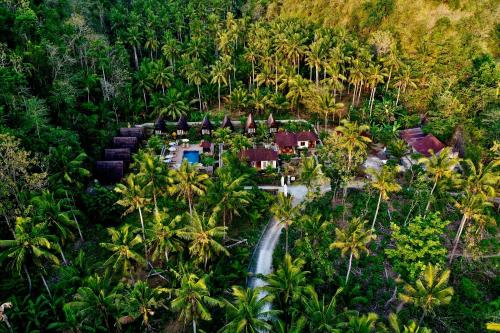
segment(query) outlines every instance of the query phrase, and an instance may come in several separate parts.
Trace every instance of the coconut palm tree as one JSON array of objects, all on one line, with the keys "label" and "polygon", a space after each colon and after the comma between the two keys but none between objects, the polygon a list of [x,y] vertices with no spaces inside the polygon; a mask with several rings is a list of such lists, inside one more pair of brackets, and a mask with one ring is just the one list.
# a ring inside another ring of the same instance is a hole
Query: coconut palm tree
[{"label": "coconut palm tree", "polygon": [[157,196],[165,192],[170,181],[168,169],[164,163],[150,152],[143,154],[138,162],[139,170],[137,177],[140,182],[140,184],[146,193],[151,193],[155,209],[155,212],[158,212]]},{"label": "coconut palm tree", "polygon": [[206,74],[204,71],[204,67],[199,59],[195,59],[190,62],[187,67],[186,72],[186,76],[189,83],[193,83],[197,88],[199,107],[201,113],[202,109],[201,85],[206,81]]},{"label": "coconut palm tree", "polygon": [[367,81],[368,87],[370,87],[371,91],[369,103],[370,115],[370,119],[372,113],[375,96],[376,90],[378,84],[383,82],[385,74],[379,65],[375,65],[374,67],[373,65],[369,67]]},{"label": "coconut palm tree", "polygon": [[428,211],[430,206],[434,191],[440,181],[452,178],[454,174],[454,168],[459,164],[459,159],[455,157],[450,147],[446,147],[441,150],[439,154],[432,152],[430,157],[424,157],[419,159],[419,163],[423,164],[427,173],[432,177],[433,181],[433,185],[429,194],[429,198],[424,211]]},{"label": "coconut palm tree", "polygon": [[422,314],[419,321],[420,326],[425,315],[432,313],[436,307],[450,303],[454,292],[453,287],[449,287],[447,286],[450,274],[450,270],[440,271],[439,267],[431,264],[427,265],[413,285],[408,283],[404,285],[403,291],[399,293],[399,297],[403,302],[412,304],[422,310]]},{"label": "coconut palm tree", "polygon": [[39,271],[43,282],[50,297],[51,294],[45,279],[44,272],[47,263],[56,265],[60,265],[57,257],[52,251],[59,250],[59,246],[56,241],[56,237],[48,232],[47,223],[42,223],[34,224],[30,218],[17,217],[16,221],[15,232],[15,239],[11,240],[0,240],[0,248],[7,248],[0,253],[0,262],[8,261],[6,268],[13,269],[17,274],[21,274],[21,269],[25,273],[28,281],[30,294],[32,289],[32,282],[29,270],[30,265],[35,266]]},{"label": "coconut palm tree", "polygon": [[154,218],[146,232],[148,236],[148,246],[153,261],[156,261],[163,257],[168,264],[170,253],[182,251],[183,245],[178,233],[182,220],[182,216],[178,215],[172,218],[164,212],[159,212],[154,214]]},{"label": "coconut palm tree", "polygon": [[138,183],[137,185],[137,176],[130,174],[126,180],[126,184],[118,184],[115,188],[115,192],[120,193],[123,197],[117,201],[117,204],[127,208],[123,214],[124,215],[130,214],[136,210],[139,212],[139,217],[141,225],[142,233],[142,238],[144,242],[145,257],[147,261],[147,251],[146,244],[147,240],[145,232],[144,219],[143,220],[142,208],[148,204],[150,200],[144,196],[144,191]]},{"label": "coconut palm tree", "polygon": [[121,324],[127,324],[139,318],[142,320],[141,325],[145,327],[147,331],[153,331],[150,323],[151,317],[155,314],[155,310],[161,307],[165,307],[164,298],[162,294],[168,292],[168,289],[156,287],[152,288],[144,281],[139,281],[134,284],[133,288],[128,291],[127,296],[127,308],[131,311],[129,315],[121,317],[117,320]]},{"label": "coconut palm tree", "polygon": [[119,287],[112,287],[108,278],[95,274],[85,279],[83,286],[79,287],[73,301],[69,302],[64,305],[65,312],[68,311],[74,312],[80,320],[81,325],[89,326],[95,329],[102,326],[103,321],[109,333],[112,331],[113,321],[117,303],[120,298]]},{"label": "coconut palm tree", "polygon": [[262,297],[261,296],[259,288],[252,289],[248,288],[244,289],[238,286],[233,286],[232,291],[233,301],[225,300],[225,304],[226,312],[229,318],[229,322],[222,328],[221,332],[234,333],[250,332],[255,333],[265,331],[269,331],[273,328],[267,321],[272,321],[279,312],[278,310],[267,309],[266,304],[272,302],[272,295],[267,294]]},{"label": "coconut palm tree", "polygon": [[367,333],[376,332],[377,326],[378,315],[374,313],[369,313],[365,315],[358,315],[360,314],[352,315],[348,315],[348,321],[343,323],[339,324],[339,327],[342,328],[342,332],[349,333]]},{"label": "coconut palm tree", "polygon": [[336,236],[336,240],[330,245],[330,249],[340,249],[343,257],[349,253],[349,260],[346,278],[346,284],[347,284],[351,270],[353,257],[358,260],[363,252],[370,253],[366,245],[376,238],[376,235],[372,234],[372,230],[365,230],[364,226],[366,222],[357,217],[351,220],[346,230],[342,230],[338,228],[335,229]]},{"label": "coconut palm tree", "polygon": [[169,88],[165,96],[157,97],[153,95],[152,103],[155,107],[155,113],[161,116],[165,116],[170,119],[174,120],[179,118],[182,114],[183,115],[187,114],[190,109],[188,105],[181,92],[174,88]]},{"label": "coconut palm tree", "polygon": [[193,200],[196,195],[202,195],[205,193],[206,189],[205,181],[209,178],[207,174],[199,173],[194,166],[190,165],[188,161],[184,159],[179,169],[173,170],[172,169],[171,176],[173,184],[168,189],[170,194],[175,195],[182,198],[188,202],[190,213],[191,215],[193,211]]},{"label": "coconut palm tree", "polygon": [[211,71],[210,73],[211,79],[211,83],[216,84],[217,84],[218,90],[218,108],[220,112],[221,106],[221,100],[220,93],[221,85],[222,83],[227,84],[226,72],[226,68],[224,64],[221,60],[217,60],[211,67]]},{"label": "coconut palm tree", "polygon": [[290,80],[289,85],[290,85],[289,90],[286,96],[288,100],[289,99],[291,107],[296,109],[297,113],[297,117],[300,118],[300,105],[302,104],[302,100],[307,96],[309,90],[310,80],[304,79],[301,75],[297,75],[292,79]]},{"label": "coconut palm tree", "polygon": [[390,332],[395,333],[432,333],[432,331],[426,327],[422,327],[418,326],[416,322],[412,320],[411,319],[407,325],[401,324],[397,314],[393,313],[390,313],[388,317],[389,326],[390,328]]},{"label": "coconut palm tree", "polygon": [[337,327],[339,319],[339,315],[337,312],[337,296],[344,290],[339,287],[329,302],[325,302],[325,296],[320,300],[317,293],[311,285],[306,290],[307,295],[304,299],[305,315],[306,313],[307,320],[309,327],[309,332],[318,333],[337,333],[341,331]]},{"label": "coconut palm tree", "polygon": [[153,62],[152,61],[152,65],[150,75],[152,81],[157,87],[161,87],[162,94],[165,95],[165,89],[170,87],[174,78],[172,73],[171,68],[165,66],[164,61],[161,59]]},{"label": "coconut palm tree", "polygon": [[129,274],[133,282],[132,271],[132,267],[134,263],[146,265],[146,260],[134,249],[140,244],[144,242],[140,235],[136,234],[131,230],[131,225],[125,224],[118,229],[111,227],[106,229],[111,238],[111,243],[100,243],[100,246],[109,251],[113,254],[104,262],[104,266],[111,267],[115,273],[119,273],[123,276]]},{"label": "coconut palm tree", "polygon": [[219,212],[216,208],[208,218],[203,214],[200,216],[195,210],[190,216],[190,223],[182,229],[178,231],[178,236],[190,242],[188,247],[191,256],[194,257],[196,262],[203,262],[205,270],[206,269],[208,261],[218,255],[223,254],[229,256],[229,251],[218,241],[224,237],[227,227],[223,227],[217,226],[217,217]]},{"label": "coconut palm tree", "polygon": [[393,192],[397,192],[401,190],[401,186],[397,183],[396,179],[395,179],[399,168],[395,168],[385,165],[381,169],[367,168],[367,174],[371,176],[371,186],[379,191],[379,196],[375,213],[371,229],[374,230],[376,221],[378,214],[380,206],[381,200],[385,201],[389,199],[389,194]]},{"label": "coconut palm tree", "polygon": [[278,193],[276,202],[272,205],[270,210],[273,215],[278,221],[278,223],[283,225],[285,229],[285,244],[286,252],[288,255],[288,231],[290,226],[294,221],[296,213],[296,208],[293,207],[292,200],[292,196],[285,196],[283,192]]},{"label": "coconut palm tree", "polygon": [[312,191],[313,187],[323,180],[324,178],[322,171],[322,165],[317,162],[314,156],[308,157],[304,156],[301,161],[300,170],[300,178],[301,182],[305,185],[309,193]]},{"label": "coconut palm tree", "polygon": [[175,298],[171,303],[171,309],[179,313],[179,320],[182,320],[185,324],[190,321],[192,321],[193,333],[197,333],[197,323],[201,320],[210,321],[212,317],[207,306],[220,306],[224,303],[212,297],[211,297],[204,278],[199,278],[193,274],[187,274],[182,277],[179,289],[172,290]]},{"label": "coconut palm tree", "polygon": [[297,258],[293,260],[289,254],[285,254],[284,260],[277,270],[264,278],[267,284],[264,288],[270,292],[274,296],[278,303],[278,307],[283,310],[286,324],[290,322],[290,312],[294,303],[300,300],[304,295],[307,282],[306,277],[309,272],[302,270],[306,262],[301,258]]}]

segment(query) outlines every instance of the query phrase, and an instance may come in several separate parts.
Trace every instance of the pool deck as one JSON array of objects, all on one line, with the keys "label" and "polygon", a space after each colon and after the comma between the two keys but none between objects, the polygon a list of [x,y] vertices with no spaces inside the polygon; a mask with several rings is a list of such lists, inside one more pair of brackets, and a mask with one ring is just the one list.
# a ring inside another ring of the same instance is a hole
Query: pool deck
[{"label": "pool deck", "polygon": [[177,150],[175,153],[173,160],[173,167],[177,169],[178,168],[179,168],[182,162],[184,151],[198,151],[200,155],[203,153],[203,148],[199,145],[201,144],[189,144],[191,143],[185,145],[184,147],[182,143],[176,146]]}]

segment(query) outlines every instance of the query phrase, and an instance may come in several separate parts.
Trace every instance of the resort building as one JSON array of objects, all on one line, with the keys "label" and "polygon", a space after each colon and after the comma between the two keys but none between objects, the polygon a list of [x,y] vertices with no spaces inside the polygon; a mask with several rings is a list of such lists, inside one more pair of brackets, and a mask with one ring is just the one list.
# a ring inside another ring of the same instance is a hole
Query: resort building
[{"label": "resort building", "polygon": [[259,170],[269,168],[267,167],[277,168],[278,162],[278,153],[272,149],[262,148],[256,148],[243,150],[239,153],[240,159],[248,161],[250,164],[252,166]]},{"label": "resort building", "polygon": [[226,115],[225,114],[223,121],[221,125],[222,128],[228,128],[232,131],[234,131],[234,126],[231,121],[229,117]]},{"label": "resort building", "polygon": [[177,136],[183,136],[187,135],[189,130],[189,126],[186,117],[183,115],[182,115],[179,120],[177,124],[177,127],[176,132]]},{"label": "resort building", "polygon": [[277,132],[279,127],[277,121],[276,122],[272,114],[270,114],[267,120],[267,125],[269,129],[269,133],[271,133],[272,134]]},{"label": "resort building", "polygon": [[419,128],[414,128],[403,130],[400,133],[401,138],[406,141],[411,148],[413,153],[419,153],[425,156],[431,156],[431,149],[437,155],[442,149],[446,147],[441,141],[431,134],[425,135],[422,130],[423,129]]},{"label": "resort building", "polygon": [[315,133],[311,131],[303,131],[298,133],[286,132],[277,132],[275,135],[275,142],[278,149],[281,154],[292,154],[296,152],[296,148],[315,148],[319,139]]},{"label": "resort building", "polygon": [[257,127],[252,113],[251,112],[248,116],[245,124],[244,133],[248,135],[253,135],[256,133],[256,129]]},{"label": "resort building", "polygon": [[213,126],[209,119],[207,115],[206,115],[203,120],[201,126],[201,134],[204,135],[211,135],[213,130]]}]

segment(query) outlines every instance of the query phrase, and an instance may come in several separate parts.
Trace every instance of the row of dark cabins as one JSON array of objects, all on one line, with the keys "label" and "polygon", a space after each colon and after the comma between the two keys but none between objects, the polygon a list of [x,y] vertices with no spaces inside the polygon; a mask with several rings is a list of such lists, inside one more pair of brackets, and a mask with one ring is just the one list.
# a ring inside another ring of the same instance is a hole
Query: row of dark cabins
[{"label": "row of dark cabins", "polygon": [[138,148],[140,144],[145,137],[145,132],[143,127],[134,127],[132,128],[120,128],[119,135],[112,139],[112,146],[104,150],[103,156],[103,160],[96,161],[94,173],[96,179],[98,179],[100,183],[107,185],[116,183],[121,180],[128,169],[131,162],[131,156]]},{"label": "row of dark cabins", "polygon": [[[178,121],[176,127],[176,132],[177,136],[185,136],[188,134],[190,127],[185,116],[183,114]],[[247,118],[244,128],[244,133],[248,135],[252,135],[256,133],[257,126],[253,116],[254,115],[250,113]],[[213,124],[209,120],[208,116],[205,116],[201,123],[200,129],[201,135],[211,135],[215,128]],[[266,121],[270,133],[277,133],[279,125],[277,121],[275,121],[272,113]],[[160,134],[165,133],[166,129],[166,124],[164,118],[158,118],[155,124],[155,133]],[[226,115],[223,120],[221,124],[221,128],[228,128],[232,131],[234,131],[234,125],[228,116]]]}]

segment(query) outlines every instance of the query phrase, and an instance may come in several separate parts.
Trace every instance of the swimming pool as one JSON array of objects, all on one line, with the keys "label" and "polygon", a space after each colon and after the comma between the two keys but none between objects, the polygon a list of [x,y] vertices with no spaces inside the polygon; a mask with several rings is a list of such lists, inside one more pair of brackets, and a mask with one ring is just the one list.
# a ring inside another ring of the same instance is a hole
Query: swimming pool
[{"label": "swimming pool", "polygon": [[194,164],[199,163],[200,159],[200,156],[198,151],[184,151],[183,154],[183,159],[187,159],[190,164]]}]

